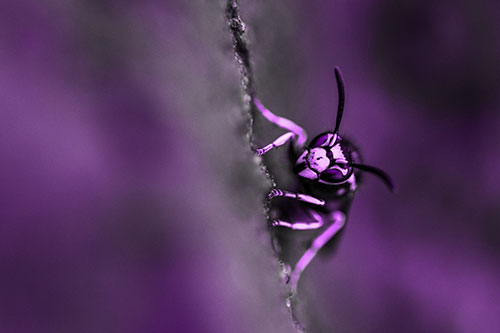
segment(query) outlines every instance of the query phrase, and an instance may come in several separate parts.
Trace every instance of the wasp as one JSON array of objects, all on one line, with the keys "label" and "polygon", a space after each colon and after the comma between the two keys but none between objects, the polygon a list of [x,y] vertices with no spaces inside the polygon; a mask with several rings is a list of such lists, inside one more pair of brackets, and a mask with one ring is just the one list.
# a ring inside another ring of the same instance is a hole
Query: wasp
[{"label": "wasp", "polygon": [[307,144],[307,132],[293,121],[276,115],[264,106],[258,98],[252,97],[253,103],[258,111],[270,122],[283,129],[288,131],[266,146],[256,149],[255,153],[260,156],[288,143],[290,160],[293,172],[298,180],[298,192],[275,188],[266,196],[269,201],[279,197],[299,202],[301,220],[280,218],[270,219],[271,228],[285,228],[294,230],[298,232],[310,230],[318,231],[307,249],[299,258],[295,266],[288,276],[288,283],[295,294],[300,276],[320,250],[336,236],[345,226],[349,208],[359,184],[361,173],[365,172],[373,174],[383,181],[394,193],[394,184],[388,174],[379,168],[362,163],[359,151],[350,141],[339,135],[339,130],[343,115],[345,99],[344,83],[340,69],[335,66],[334,71],[338,89],[338,104],[335,128],[319,134]]}]

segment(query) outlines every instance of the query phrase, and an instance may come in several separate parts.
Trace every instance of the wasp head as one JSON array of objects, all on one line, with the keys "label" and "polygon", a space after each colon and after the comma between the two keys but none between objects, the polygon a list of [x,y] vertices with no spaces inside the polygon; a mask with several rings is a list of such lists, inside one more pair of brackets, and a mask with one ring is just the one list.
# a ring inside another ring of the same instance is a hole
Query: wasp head
[{"label": "wasp head", "polygon": [[306,179],[315,181],[329,185],[338,185],[346,183],[351,183],[351,189],[355,190],[355,176],[353,170],[355,168],[361,171],[372,173],[377,176],[388,186],[391,191],[394,191],[394,185],[390,177],[381,169],[368,165],[360,164],[360,158],[356,149],[348,142],[342,139],[338,134],[343,115],[345,98],[343,78],[339,68],[336,66],[334,70],[337,83],[338,93],[338,103],[335,126],[334,130],[322,133],[315,137],[308,146],[302,153],[296,161],[294,168],[294,172],[300,177]]},{"label": "wasp head", "polygon": [[326,132],[319,135],[312,140],[310,144],[299,157],[296,162],[294,168],[295,173],[299,176],[311,180],[316,180],[322,183],[331,184],[340,184],[346,182],[352,174],[352,168],[350,165],[352,162],[352,155],[347,144],[343,142],[340,136],[332,132]]}]

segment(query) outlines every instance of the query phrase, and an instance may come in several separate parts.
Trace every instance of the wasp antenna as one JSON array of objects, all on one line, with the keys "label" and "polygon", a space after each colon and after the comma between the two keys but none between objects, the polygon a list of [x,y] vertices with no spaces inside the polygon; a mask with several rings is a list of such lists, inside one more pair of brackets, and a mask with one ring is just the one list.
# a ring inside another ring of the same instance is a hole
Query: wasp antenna
[{"label": "wasp antenna", "polygon": [[344,86],[342,75],[342,74],[339,67],[335,66],[334,70],[338,88],[338,107],[337,111],[336,124],[335,128],[334,133],[338,133],[343,114],[344,104],[345,101]]},{"label": "wasp antenna", "polygon": [[395,193],[396,191],[395,185],[390,176],[384,171],[378,168],[371,166],[362,164],[350,163],[349,165],[358,169],[364,171],[372,173],[381,179],[384,183],[391,191],[391,192]]}]

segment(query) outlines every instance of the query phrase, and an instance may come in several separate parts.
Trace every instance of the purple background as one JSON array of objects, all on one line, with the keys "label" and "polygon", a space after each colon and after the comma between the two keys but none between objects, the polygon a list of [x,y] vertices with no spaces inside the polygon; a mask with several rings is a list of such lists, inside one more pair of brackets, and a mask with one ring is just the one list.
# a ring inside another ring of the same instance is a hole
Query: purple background
[{"label": "purple background", "polygon": [[[224,1],[1,1],[0,6],[0,332],[293,332],[284,304],[284,292],[260,204],[268,184],[255,163],[243,133],[239,79],[223,17]],[[340,247],[334,256],[314,261],[305,274],[299,288],[307,314],[304,320],[311,332],[496,332],[500,326],[500,268],[497,261],[500,250],[500,88],[500,7],[496,1],[438,1],[426,4],[419,1],[258,1],[241,1],[242,12],[248,25],[259,96],[270,109],[303,125],[312,136],[333,126],[337,101],[333,65],[343,69],[347,95],[342,130],[362,148],[366,162],[389,171],[399,186],[398,195],[392,195],[375,179],[368,175],[354,202]],[[279,167],[284,151],[265,158],[280,185],[288,183],[290,176]],[[256,142],[262,146],[282,132],[262,122],[256,129]]]}]

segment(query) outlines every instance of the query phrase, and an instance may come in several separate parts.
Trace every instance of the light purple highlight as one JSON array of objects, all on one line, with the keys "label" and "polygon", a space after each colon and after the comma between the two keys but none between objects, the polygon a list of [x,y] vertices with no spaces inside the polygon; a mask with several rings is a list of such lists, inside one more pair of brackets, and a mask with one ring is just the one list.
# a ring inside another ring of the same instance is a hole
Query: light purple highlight
[{"label": "light purple highlight", "polygon": [[256,152],[258,156],[262,156],[263,155],[272,149],[283,145],[293,138],[294,134],[294,132],[287,132],[276,139],[276,140],[262,148],[257,149]]},{"label": "light purple highlight", "polygon": [[339,211],[337,211],[332,214],[333,220],[333,224],[329,227],[319,236],[315,239],[312,245],[304,254],[299,260],[296,265],[291,275],[290,280],[290,285],[293,293],[296,293],[297,285],[299,280],[302,273],[309,264],[313,259],[321,248],[330,240],[334,237],[337,232],[342,229],[345,224],[346,218],[345,214]]},{"label": "light purple highlight", "polygon": [[258,98],[254,98],[253,100],[257,108],[265,118],[274,124],[280,127],[291,131],[297,135],[295,143],[296,147],[303,147],[307,140],[307,134],[305,130],[301,127],[292,121],[286,118],[277,116],[268,109],[262,104]]},{"label": "light purple highlight", "polygon": [[314,221],[312,222],[291,222],[280,220],[275,220],[272,222],[272,226],[276,226],[285,227],[295,230],[313,230],[321,228],[324,224],[323,219],[319,214],[311,210],[310,211],[310,212],[313,216]]},{"label": "light purple highlight", "polygon": [[325,200],[319,199],[309,195],[301,193],[297,193],[291,192],[285,190],[277,189],[273,189],[268,195],[268,199],[271,199],[275,197],[283,197],[290,198],[309,203],[316,205],[322,206],[325,205]]}]

